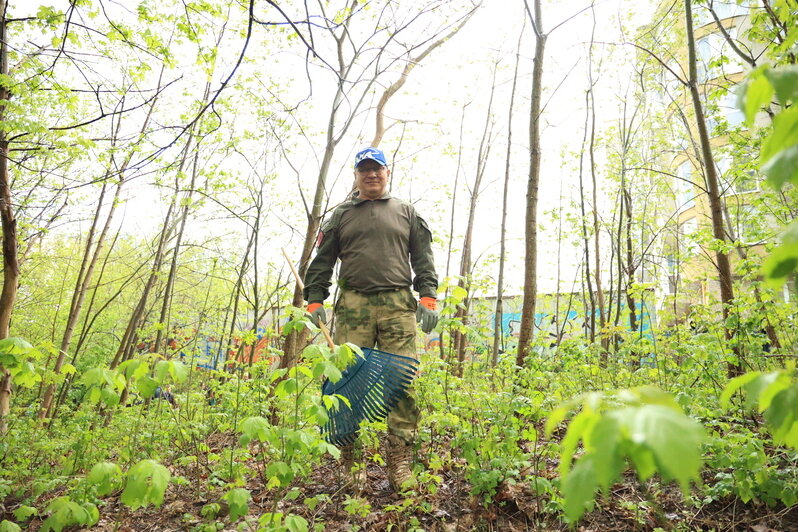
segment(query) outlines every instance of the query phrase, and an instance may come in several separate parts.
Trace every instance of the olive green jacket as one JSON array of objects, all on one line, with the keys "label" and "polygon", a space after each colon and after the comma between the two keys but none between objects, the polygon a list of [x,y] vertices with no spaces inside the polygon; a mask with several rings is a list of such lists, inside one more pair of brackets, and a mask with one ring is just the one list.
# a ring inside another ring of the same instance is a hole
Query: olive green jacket
[{"label": "olive green jacket", "polygon": [[[371,293],[408,287],[412,285],[421,297],[437,297],[438,282],[431,248],[432,236],[427,224],[417,213],[411,204],[392,197],[387,193],[377,200],[365,200],[357,197],[356,191],[348,200],[336,207],[330,217],[322,226],[317,242],[317,252],[305,276],[304,299],[309,302],[323,302],[329,295],[332,273],[337,259],[341,260],[338,283],[343,288],[363,293]],[[411,267],[416,276],[411,278]]]}]

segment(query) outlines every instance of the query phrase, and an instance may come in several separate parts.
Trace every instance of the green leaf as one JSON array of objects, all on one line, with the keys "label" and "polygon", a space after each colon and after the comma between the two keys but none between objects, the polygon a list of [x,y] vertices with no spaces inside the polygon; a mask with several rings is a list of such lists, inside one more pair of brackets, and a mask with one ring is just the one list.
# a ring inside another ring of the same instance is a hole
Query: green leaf
[{"label": "green leaf", "polygon": [[32,363],[28,361],[25,361],[16,366],[9,367],[8,369],[12,377],[13,382],[17,385],[28,388],[32,387],[43,379],[40,374],[36,372],[36,369]]},{"label": "green leaf", "polygon": [[565,500],[564,507],[565,513],[569,520],[574,521],[578,520],[584,513],[586,504],[592,500],[598,488],[597,476],[595,469],[595,463],[592,456],[583,456],[575,465],[569,474],[564,480],[563,485],[563,493]]},{"label": "green leaf", "polygon": [[161,384],[161,382],[146,375],[139,378],[136,382],[136,386],[139,392],[144,399],[149,398],[153,396],[155,391]]},{"label": "green leaf", "polygon": [[593,464],[597,484],[601,489],[606,491],[623,470],[623,460],[618,448],[620,437],[619,425],[616,419],[610,416],[603,416],[594,426],[589,435],[585,440],[585,449],[589,451],[594,459]]},{"label": "green leaf", "polygon": [[170,360],[160,360],[155,367],[155,377],[164,384],[166,381],[166,375],[170,376],[175,383],[181,383],[185,381],[188,375],[188,369],[182,362]]},{"label": "green leaf", "polygon": [[221,499],[228,503],[231,522],[236,522],[241,517],[247,515],[249,509],[248,504],[251,499],[251,493],[247,490],[243,488],[234,488],[226,493]]},{"label": "green leaf", "polygon": [[21,528],[16,524],[12,522],[7,520],[0,521],[0,532],[20,532]]},{"label": "green leaf", "polygon": [[798,244],[790,243],[785,243],[775,248],[764,260],[762,266],[762,272],[768,284],[771,288],[777,289],[781,287],[788,277],[798,266]]},{"label": "green leaf", "polygon": [[545,432],[546,436],[551,435],[555,428],[562,422],[573,407],[572,405],[566,404],[555,408],[548,417],[545,424]]},{"label": "green leaf", "polygon": [[583,408],[583,410],[573,418],[561,443],[560,464],[560,473],[561,477],[566,478],[570,467],[572,457],[577,447],[579,440],[583,438],[591,429],[594,424],[598,421],[599,417],[597,413],[588,408]]},{"label": "green leaf", "polygon": [[719,401],[722,407],[728,409],[731,405],[730,400],[733,394],[742,387],[757,378],[762,373],[758,371],[754,371],[734,378],[728,382],[720,396]]},{"label": "green leaf", "polygon": [[324,365],[324,376],[334,383],[338,382],[342,377],[342,373],[335,364],[327,362]]},{"label": "green leaf", "polygon": [[29,353],[29,351],[33,349],[33,346],[22,338],[10,337],[0,340],[0,354],[18,356],[23,356]]},{"label": "green leaf", "polygon": [[798,145],[794,145],[779,152],[766,163],[762,167],[762,171],[766,175],[768,180],[776,189],[780,189],[785,183],[789,182],[798,183]]},{"label": "green leaf", "polygon": [[774,89],[777,97],[781,105],[786,107],[790,102],[794,103],[798,102],[798,66],[794,65],[790,65],[772,69],[768,69],[763,72]]},{"label": "green leaf", "polygon": [[773,93],[773,88],[767,78],[761,74],[757,74],[746,84],[744,104],[743,109],[746,117],[745,121],[747,125],[751,125],[759,109],[769,103]]},{"label": "green leaf", "polygon": [[798,450],[798,382],[790,387],[781,391],[774,396],[769,407],[765,412],[764,417],[768,423],[775,442],[779,444],[783,444]]},{"label": "green leaf", "polygon": [[307,532],[309,528],[308,522],[302,516],[291,514],[285,517],[284,526],[289,532]]},{"label": "green leaf", "polygon": [[23,505],[13,511],[14,518],[18,521],[25,521],[34,515],[38,515],[38,510],[34,507]]},{"label": "green leaf", "polygon": [[690,480],[699,478],[699,471],[702,465],[701,446],[705,438],[703,428],[696,422],[678,411],[661,405],[645,405],[612,412],[628,429],[630,440],[651,450],[657,463],[658,469],[664,478],[677,480],[684,493],[688,490]]},{"label": "green leaf", "polygon": [[[776,371],[771,373],[762,374],[745,385],[745,390],[747,395],[746,400],[746,408],[752,409],[761,399],[762,392],[779,378],[780,372]],[[765,409],[761,408],[760,411]]]},{"label": "green leaf", "polygon": [[100,497],[106,495],[119,488],[122,480],[122,469],[117,465],[110,462],[101,462],[94,465],[87,477],[87,481],[96,487],[97,493]]},{"label": "green leaf", "polygon": [[99,513],[95,505],[91,503],[78,504],[65,495],[52,500],[48,505],[47,510],[49,516],[42,524],[40,531],[52,531],[59,532],[68,526],[75,525],[80,525],[91,526],[97,522],[99,518]]},{"label": "green leaf", "polygon": [[120,364],[117,370],[123,373],[128,381],[135,381],[146,375],[149,371],[150,368],[146,361],[139,359],[131,359]]},{"label": "green leaf", "polygon": [[766,162],[777,153],[784,149],[794,145],[798,143],[798,108],[791,107],[782,111],[775,116],[773,120],[773,128],[769,136],[762,144],[760,156],[762,162]]},{"label": "green leaf", "polygon": [[782,391],[790,387],[791,381],[789,376],[784,372],[774,372],[762,376],[757,382],[763,382],[765,383],[756,390],[756,398],[759,404],[758,408],[760,413],[769,408],[774,397]]},{"label": "green leaf", "polygon": [[146,459],[139,462],[128,471],[126,486],[120,498],[121,502],[125,504],[134,510],[149,504],[160,506],[163,501],[164,493],[171,477],[166,467],[153,460]]},{"label": "green leaf", "polygon": [[309,416],[314,418],[316,424],[321,425],[325,425],[329,419],[327,411],[323,406],[319,405],[312,405],[308,410]]},{"label": "green leaf", "polygon": [[201,508],[200,515],[207,519],[215,519],[219,513],[221,509],[220,504],[216,503],[210,503],[205,505]]},{"label": "green leaf", "polygon": [[260,416],[255,416],[243,419],[239,427],[239,432],[241,432],[240,443],[242,445],[246,445],[253,440],[266,441],[271,424],[264,418]]}]

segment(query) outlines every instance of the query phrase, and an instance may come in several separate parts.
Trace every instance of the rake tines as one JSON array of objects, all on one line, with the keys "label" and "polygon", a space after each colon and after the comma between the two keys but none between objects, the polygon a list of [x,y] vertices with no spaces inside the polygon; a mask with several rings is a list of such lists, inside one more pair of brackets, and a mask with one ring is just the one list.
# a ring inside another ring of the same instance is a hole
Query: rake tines
[{"label": "rake tines", "polygon": [[374,349],[362,348],[363,356],[357,358],[356,362],[345,370],[337,383],[326,381],[322,388],[322,395],[341,395],[350,402],[351,407],[341,401],[337,410],[328,412],[329,419],[322,429],[328,441],[337,445],[343,445],[351,443],[355,440],[360,423],[364,420],[375,421],[384,420],[396,405],[405,395],[416,374],[418,367],[418,361],[410,357],[397,355]]}]

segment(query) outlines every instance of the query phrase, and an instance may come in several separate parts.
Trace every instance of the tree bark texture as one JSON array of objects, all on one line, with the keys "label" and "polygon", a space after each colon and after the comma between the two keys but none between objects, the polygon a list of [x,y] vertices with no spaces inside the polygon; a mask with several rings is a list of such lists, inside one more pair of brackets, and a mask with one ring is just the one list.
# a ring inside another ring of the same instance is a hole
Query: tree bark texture
[{"label": "tree bark texture", "polygon": [[[688,84],[697,125],[701,150],[701,155],[707,183],[707,192],[710,208],[713,237],[725,245],[726,238],[723,226],[723,212],[721,195],[716,168],[710,144],[710,140],[698,87],[696,60],[695,38],[693,33],[692,12],[691,0],[685,0],[686,37],[688,45],[689,79]],[[744,361],[740,359],[739,350],[733,341],[735,333],[734,329],[728,325],[727,318],[734,302],[734,295],[730,262],[727,254],[721,246],[716,253],[716,264],[718,275],[725,332],[725,336],[737,358],[737,362],[728,362],[727,370],[729,377],[741,375]]]},{"label": "tree bark texture", "polygon": [[534,333],[537,290],[537,208],[541,158],[540,135],[540,126],[542,79],[546,37],[542,30],[541,1],[535,0],[533,26],[536,36],[535,54],[533,64],[529,136],[530,144],[530,168],[527,188],[525,222],[524,292],[516,364],[522,366],[528,354],[529,345]]},{"label": "tree bark texture", "polygon": [[[12,312],[16,298],[19,272],[18,257],[17,224],[12,205],[8,161],[9,143],[6,131],[0,127],[0,218],[2,222],[3,282],[2,291],[0,295],[0,339],[8,338]],[[12,388],[10,371],[0,365],[0,435],[6,434],[7,428],[6,419],[9,413]],[[7,23],[6,19],[7,1],[0,0],[0,51],[0,76],[8,76]],[[10,94],[9,88],[0,82],[0,123],[5,119],[6,106],[2,102],[8,101]]]},{"label": "tree bark texture", "polygon": [[523,33],[523,28],[518,42],[508,114],[507,139],[507,149],[505,161],[505,171],[503,187],[500,239],[499,269],[497,281],[497,296],[494,320],[494,334],[492,352],[491,365],[495,367],[497,365],[501,339],[503,335],[503,297],[506,242],[506,228],[508,193],[510,177],[510,167],[512,148],[512,123],[514,103],[517,84],[521,40]]},{"label": "tree bark texture", "polygon": [[[487,163],[492,145],[492,120],[491,116],[495,89],[495,77],[497,64],[495,65],[486,118],[478,152],[476,172],[469,200],[469,209],[461,261],[459,286],[465,289],[467,293],[471,290],[472,251],[474,222],[477,204]],[[457,375],[462,377],[465,358],[465,354],[467,343],[467,334],[462,330],[456,330],[453,336],[455,350],[457,354]],[[468,314],[470,302],[470,294],[467,294],[462,304],[457,310],[455,317],[459,319],[464,329],[468,322]]]}]

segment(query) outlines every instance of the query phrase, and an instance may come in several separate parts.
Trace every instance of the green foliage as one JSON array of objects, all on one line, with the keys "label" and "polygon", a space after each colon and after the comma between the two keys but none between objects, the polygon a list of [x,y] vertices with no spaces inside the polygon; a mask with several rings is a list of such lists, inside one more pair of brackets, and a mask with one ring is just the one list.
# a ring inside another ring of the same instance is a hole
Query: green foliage
[{"label": "green foliage", "polygon": [[763,442],[756,433],[749,431],[731,431],[728,424],[722,423],[712,433],[707,449],[709,457],[706,464],[712,471],[711,479],[704,491],[704,501],[720,500],[731,495],[738,497],[744,503],[755,501],[762,502],[771,507],[781,503],[788,507],[794,505],[798,496],[798,478],[791,472],[795,469],[790,462],[777,454],[766,453]]},{"label": "green foliage", "polygon": [[249,511],[249,503],[251,499],[251,493],[247,490],[243,488],[234,488],[227,492],[222,498],[228,505],[230,511],[229,512],[231,522],[236,522],[241,517],[245,516]]},{"label": "green foliage", "polygon": [[103,368],[92,368],[85,373],[81,379],[82,384],[87,385],[87,392],[86,397],[88,402],[95,404],[101,401],[108,406],[114,406],[119,403],[120,398],[120,394],[125,387],[126,383],[124,376],[114,371]]},{"label": "green foliage", "polygon": [[2,520],[0,523],[0,532],[19,532],[22,530],[20,526],[10,521],[6,520]]},{"label": "green foliage", "polygon": [[29,388],[33,386],[41,380],[41,376],[37,371],[31,360],[38,358],[38,352],[32,345],[22,338],[11,337],[0,340],[0,366],[6,368],[11,375],[14,384]]},{"label": "green foliage", "polygon": [[22,505],[13,511],[14,518],[18,521],[24,521],[28,520],[31,516],[38,515],[38,510],[32,506]]},{"label": "green foliage", "polygon": [[[774,67],[765,66],[753,71],[741,89],[739,106],[745,111],[747,123],[751,124],[760,108],[770,105],[771,98],[775,94],[781,108],[773,117],[771,129],[761,148],[760,164],[770,183],[778,190],[788,183],[798,184],[798,106],[798,66],[794,65]],[[798,223],[793,222],[784,233],[781,245],[772,252],[763,265],[765,276],[773,287],[779,287],[798,266]],[[794,28],[792,34],[798,35]]]},{"label": "green foliage", "polygon": [[48,518],[43,523],[39,532],[47,532],[51,531],[58,532],[69,526],[78,525],[89,527],[97,523],[99,519],[99,513],[96,506],[90,503],[79,504],[73,501],[68,496],[63,496],[55,499],[50,502],[47,507]]},{"label": "green foliage", "polygon": [[[570,422],[561,446],[560,461],[561,486],[565,500],[565,515],[572,520],[579,519],[599,488],[605,492],[620,477],[626,458],[631,462],[642,482],[658,472],[664,480],[676,480],[685,494],[691,480],[698,480],[702,462],[701,445],[705,437],[702,427],[684,414],[672,396],[652,387],[644,387],[610,394],[591,393],[570,402],[554,411],[547,422],[547,432],[552,431],[569,412],[577,407],[582,408]],[[571,468],[571,462],[581,440],[585,452]]]},{"label": "green foliage", "polygon": [[109,462],[101,462],[94,465],[87,476],[87,481],[94,486],[98,495],[101,496],[107,495],[121,487],[123,474],[121,468],[116,464]]},{"label": "green foliage", "polygon": [[134,465],[127,473],[125,488],[120,498],[121,502],[135,510],[141,507],[151,504],[158,506],[162,504],[166,488],[170,480],[171,476],[167,468],[153,460],[145,459]]},{"label": "green foliage", "polygon": [[763,413],[769,429],[776,443],[798,449],[798,381],[794,376],[794,368],[766,373],[756,371],[747,373],[731,380],[725,388],[721,396],[721,404],[728,409],[733,394],[739,390],[744,390],[746,398],[745,406],[750,409],[756,406],[759,413]]}]

